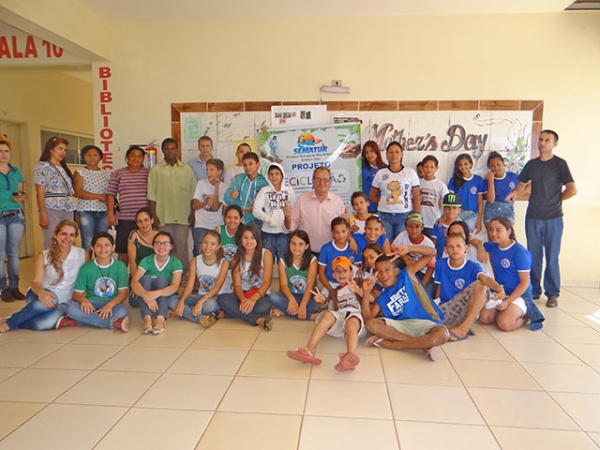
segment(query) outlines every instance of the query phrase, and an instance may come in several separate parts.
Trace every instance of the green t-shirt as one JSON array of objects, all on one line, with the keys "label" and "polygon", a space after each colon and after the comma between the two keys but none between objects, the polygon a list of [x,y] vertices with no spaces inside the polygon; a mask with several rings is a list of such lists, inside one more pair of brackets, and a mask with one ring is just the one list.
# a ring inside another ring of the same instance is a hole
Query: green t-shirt
[{"label": "green t-shirt", "polygon": [[[306,289],[313,290],[315,286],[308,286],[308,282],[307,280],[308,274],[308,270],[301,270],[295,267],[293,264],[289,266],[286,263],[284,259],[281,260],[285,268],[285,272],[286,274],[288,287],[293,294],[305,294]],[[311,256],[311,264],[315,257],[315,256]]]},{"label": "green t-shirt", "polygon": [[171,284],[173,272],[183,272],[183,266],[179,259],[171,255],[169,256],[169,260],[160,268],[158,267],[155,259],[156,255],[153,254],[142,259],[137,267],[143,270],[145,274],[153,278],[160,276],[166,279]]},{"label": "green t-shirt", "polygon": [[21,204],[13,200],[12,193],[17,192],[20,183],[24,181],[24,178],[19,168],[9,165],[10,171],[6,175],[0,172],[0,211],[21,209]]},{"label": "green t-shirt", "polygon": [[86,298],[91,301],[108,302],[114,299],[118,294],[118,290],[128,288],[128,280],[127,269],[124,263],[120,261],[112,259],[111,264],[105,267],[99,267],[95,260],[90,261],[83,265],[79,271],[75,285],[75,291],[80,292],[85,292]]}]

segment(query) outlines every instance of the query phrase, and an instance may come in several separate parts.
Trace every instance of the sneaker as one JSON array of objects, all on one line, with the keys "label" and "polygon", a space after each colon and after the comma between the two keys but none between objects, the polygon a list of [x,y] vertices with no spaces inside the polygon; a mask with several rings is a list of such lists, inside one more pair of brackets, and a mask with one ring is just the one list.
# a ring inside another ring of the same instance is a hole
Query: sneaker
[{"label": "sneaker", "polygon": [[12,288],[11,291],[12,297],[16,300],[25,300],[26,297],[25,296],[23,293],[22,294],[17,286],[16,288]]},{"label": "sneaker", "polygon": [[73,319],[67,316],[63,316],[58,319],[58,320],[55,327],[57,330],[60,329],[68,327],[76,327],[78,326],[77,322]]},{"label": "sneaker", "polygon": [[114,330],[120,330],[124,332],[128,332],[130,329],[130,324],[128,316],[126,316],[121,318],[113,320],[113,326]]},{"label": "sneaker", "polygon": [[215,323],[216,324],[219,319],[219,311],[215,311],[205,316],[200,319],[200,323],[203,327],[208,328],[212,327]]},{"label": "sneaker", "polygon": [[1,292],[0,297],[0,299],[5,302],[14,302],[15,300],[15,298],[13,296],[10,288],[6,288]]}]

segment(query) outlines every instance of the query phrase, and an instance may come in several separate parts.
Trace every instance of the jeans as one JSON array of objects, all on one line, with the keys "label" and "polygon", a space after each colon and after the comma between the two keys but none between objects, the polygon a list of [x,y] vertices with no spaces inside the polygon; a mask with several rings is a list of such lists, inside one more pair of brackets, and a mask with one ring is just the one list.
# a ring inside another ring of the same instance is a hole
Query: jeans
[{"label": "jeans", "polygon": [[107,302],[95,301],[90,301],[96,310],[93,312],[88,314],[81,310],[81,304],[74,301],[70,303],[70,304],[67,310],[67,315],[78,322],[81,325],[87,325],[100,328],[110,329],[114,329],[113,324],[113,320],[128,316],[127,308],[121,303],[114,306],[112,311],[112,315],[105,319],[100,318],[96,311],[100,310]]},{"label": "jeans", "polygon": [[[159,296],[156,300],[158,307],[157,312],[152,312],[144,300],[143,301],[140,297],[139,306],[142,318],[149,316],[154,319],[158,316],[162,316],[166,320],[168,316],[168,306],[172,298],[178,300],[179,295],[176,293],[169,296]],[[140,278],[139,282],[146,291],[152,291],[162,289],[170,285],[170,283],[163,277],[152,278],[147,275],[145,275]]]},{"label": "jeans", "polygon": [[96,233],[106,231],[108,230],[107,215],[107,211],[78,211],[78,214],[80,222],[80,229],[82,245],[82,248],[88,251],[91,251],[91,245],[93,237]]},{"label": "jeans", "polygon": [[284,256],[288,249],[289,235],[284,233],[270,234],[272,233],[261,232],[263,248],[268,249],[272,253],[274,262],[275,263]]},{"label": "jeans", "polygon": [[382,220],[384,225],[385,233],[389,241],[392,242],[401,232],[405,230],[405,222],[407,217],[409,213],[390,213],[378,211],[377,213]]},{"label": "jeans", "polygon": [[[14,288],[18,288],[19,282],[19,254],[20,246],[24,229],[24,220],[23,211],[18,211],[20,212],[11,217],[4,218],[0,218],[0,264],[2,265],[0,273],[0,291],[7,287]],[[7,260],[8,284],[4,267],[5,257]]]},{"label": "jeans", "polygon": [[197,256],[201,253],[200,249],[200,245],[205,235],[209,230],[209,229],[198,227],[192,229],[193,243],[193,257]]},{"label": "jeans", "polygon": [[[197,324],[201,318],[213,312],[220,310],[220,308],[216,297],[207,300],[203,303],[200,315],[196,316],[193,315],[192,311],[198,301],[203,296],[198,294],[199,295],[189,295],[184,301],[184,309],[182,317]],[[170,296],[168,304],[169,309],[174,310],[176,309],[179,298],[178,296]]]},{"label": "jeans", "polygon": [[72,300],[64,303],[56,304],[50,308],[43,305],[36,294],[29,289],[26,294],[26,303],[25,307],[11,316],[6,322],[10,330],[15,330],[20,328],[24,329],[39,330],[47,330],[54,329],[57,322],[60,317],[67,315],[67,310]]},{"label": "jeans", "polygon": [[219,306],[224,312],[224,318],[236,318],[255,326],[257,325],[257,320],[263,317],[269,316],[271,308],[271,302],[269,296],[267,295],[259,299],[255,304],[253,310],[248,313],[244,313],[239,309],[240,305],[240,301],[234,293],[229,294],[223,294],[218,297],[218,302]]},{"label": "jeans", "polygon": [[532,219],[526,218],[525,227],[527,242],[527,247],[532,255],[531,282],[533,289],[533,297],[539,298],[542,292],[541,287],[542,268],[544,255],[546,259],[546,267],[544,273],[544,289],[546,296],[550,296],[558,298],[560,294],[560,276],[559,257],[563,227],[563,219],[561,217],[553,219],[545,220]]},{"label": "jeans", "polygon": [[[274,307],[285,313],[286,316],[297,317],[297,314],[292,315],[287,312],[289,301],[287,297],[283,293],[279,292],[273,292],[270,296],[271,302]],[[318,305],[315,301],[312,295],[306,306],[306,320],[311,320],[311,315],[318,312]],[[303,294],[296,294],[292,293],[299,306],[302,300]]]}]

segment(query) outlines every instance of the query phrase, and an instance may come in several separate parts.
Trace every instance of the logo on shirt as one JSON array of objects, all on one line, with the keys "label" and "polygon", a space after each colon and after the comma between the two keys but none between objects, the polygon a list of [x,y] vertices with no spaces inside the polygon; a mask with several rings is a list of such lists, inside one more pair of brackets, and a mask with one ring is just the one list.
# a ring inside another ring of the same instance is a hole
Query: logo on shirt
[{"label": "logo on shirt", "polygon": [[111,298],[115,296],[116,288],[116,284],[112,279],[108,278],[100,278],[97,279],[93,289],[94,293],[97,297],[104,298]]},{"label": "logo on shirt", "polygon": [[297,294],[303,294],[305,291],[307,285],[307,281],[304,277],[297,275],[293,275],[289,280],[289,285],[290,283],[292,293]]},{"label": "logo on shirt", "polygon": [[382,175],[382,181],[387,181],[389,178],[389,174],[386,174]]},{"label": "logo on shirt", "polygon": [[506,258],[503,258],[500,262],[501,267],[505,268],[505,269],[510,267],[510,260]]},{"label": "logo on shirt", "polygon": [[215,278],[211,276],[207,275],[202,275],[198,277],[199,283],[199,292],[203,294],[206,294],[209,290],[213,288],[216,282]]},{"label": "logo on shirt", "polygon": [[515,187],[515,183],[511,181],[510,183],[509,181],[509,187],[512,189],[516,188]]},{"label": "logo on shirt", "polygon": [[470,188],[470,193],[474,195],[477,194],[477,188],[474,186]]},{"label": "logo on shirt", "polygon": [[459,279],[456,279],[454,284],[457,289],[462,290],[465,286],[465,279],[461,278],[457,278]]},{"label": "logo on shirt", "polygon": [[394,317],[402,315],[404,308],[404,304],[408,303],[409,298],[404,285],[398,292],[391,296],[390,295],[390,300],[387,305],[388,309]]}]

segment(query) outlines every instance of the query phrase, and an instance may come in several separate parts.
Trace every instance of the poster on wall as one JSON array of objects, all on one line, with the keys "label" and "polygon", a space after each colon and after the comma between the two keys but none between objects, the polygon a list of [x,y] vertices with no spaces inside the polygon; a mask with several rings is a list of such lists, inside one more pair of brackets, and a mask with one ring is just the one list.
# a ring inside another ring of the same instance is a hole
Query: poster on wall
[{"label": "poster on wall", "polygon": [[287,185],[293,188],[297,195],[312,190],[312,175],[315,168],[322,167],[328,167],[332,174],[332,183],[330,192],[339,195],[348,206],[352,193],[362,185],[361,176],[361,158],[359,158],[361,148],[360,123],[347,124],[331,125],[286,129],[272,129],[265,132],[260,132],[258,143],[261,157],[281,164],[286,174]]},{"label": "poster on wall", "polygon": [[271,127],[274,129],[297,127],[304,127],[322,125],[329,123],[327,115],[327,105],[302,105],[294,106],[291,105],[287,106],[271,106]]}]

